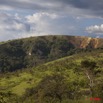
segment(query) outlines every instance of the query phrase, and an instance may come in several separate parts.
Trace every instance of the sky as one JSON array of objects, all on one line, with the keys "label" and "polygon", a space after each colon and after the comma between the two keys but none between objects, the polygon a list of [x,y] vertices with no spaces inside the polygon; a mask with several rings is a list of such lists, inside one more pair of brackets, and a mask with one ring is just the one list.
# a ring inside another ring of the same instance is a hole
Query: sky
[{"label": "sky", "polygon": [[67,35],[84,36],[95,37],[99,38],[100,36],[102,39],[103,35],[103,0],[0,0],[0,41],[3,41],[15,39],[29,37],[33,36],[50,35]]}]

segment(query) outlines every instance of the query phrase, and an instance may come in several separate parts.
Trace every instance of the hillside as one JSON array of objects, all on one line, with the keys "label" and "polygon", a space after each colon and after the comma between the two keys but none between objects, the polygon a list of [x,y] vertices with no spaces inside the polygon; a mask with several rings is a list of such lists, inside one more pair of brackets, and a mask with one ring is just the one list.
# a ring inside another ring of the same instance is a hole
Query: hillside
[{"label": "hillside", "polygon": [[[94,50],[96,51],[86,52],[82,53],[73,55],[68,57],[63,58],[50,62],[34,67],[30,69],[23,69],[15,72],[3,74],[0,75],[0,101],[2,101],[1,103],[11,103],[51,103],[50,101],[52,101],[52,103],[98,103],[102,103],[103,101],[103,92],[102,94],[103,88],[103,62],[103,50]],[[90,84],[89,80],[85,74],[85,67],[88,71],[89,69],[90,76],[94,81],[93,91],[93,95],[94,97],[98,97],[102,99],[99,101],[94,101],[94,102],[90,100],[91,96],[91,91],[89,84]],[[86,61],[86,60],[89,62],[83,62],[87,65],[83,65],[82,67],[82,61]],[[61,99],[57,96],[56,98],[55,96],[57,92]],[[61,102],[58,101],[61,100]],[[90,65],[87,64],[89,63]]]},{"label": "hillside", "polygon": [[56,59],[71,55],[73,55],[73,54],[87,50],[99,48],[102,48],[103,46],[103,39],[93,38],[88,37],[72,36],[42,36],[38,37],[34,37],[22,39],[10,41],[6,42],[2,44],[0,44],[0,72],[2,73],[10,71],[9,72],[15,71],[19,69],[26,68],[30,68],[37,65],[45,63],[49,61],[56,60]]}]

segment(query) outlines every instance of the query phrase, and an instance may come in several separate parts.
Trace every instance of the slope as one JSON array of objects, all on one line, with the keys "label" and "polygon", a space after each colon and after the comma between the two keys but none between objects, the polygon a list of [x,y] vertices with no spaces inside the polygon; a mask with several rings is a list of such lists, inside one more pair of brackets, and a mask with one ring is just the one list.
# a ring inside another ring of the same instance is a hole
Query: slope
[{"label": "slope", "polygon": [[[100,93],[96,95],[102,98],[100,94],[102,90],[100,91],[96,88],[100,88],[100,84],[101,85],[103,86],[103,81],[102,83],[103,77],[103,50],[101,49],[102,50],[98,50],[76,54],[75,55],[59,59],[55,61],[49,62],[45,64],[40,65],[31,69],[27,68],[29,69],[20,70],[16,72],[3,74],[0,75],[0,93],[4,101],[6,101],[6,103],[8,103],[12,101],[12,103],[16,103],[17,101],[20,103],[36,103],[35,98],[34,100],[35,94],[35,93],[32,88],[36,89],[39,88],[39,92],[44,88],[45,88],[43,84],[42,83],[42,88],[37,87],[43,82],[46,86],[46,89],[48,88],[49,82],[46,83],[42,81],[45,80],[45,77],[48,81],[51,77],[49,76],[58,75],[62,76],[66,78],[66,83],[68,83],[68,87],[70,85],[69,89],[70,89],[72,93],[75,89],[76,94],[74,95],[71,94],[70,96],[71,96],[69,100],[67,99],[63,96],[63,103],[85,103],[90,103],[91,101],[90,102],[89,98],[92,96],[90,94],[89,81],[85,74],[84,73],[81,66],[81,61],[85,60],[92,61],[96,63],[96,66],[94,70],[93,69],[94,75],[94,77],[96,86],[94,91],[95,93],[93,94]],[[44,99],[41,98],[42,95],[40,95],[40,99],[39,96],[38,94],[38,100],[43,100],[42,103],[47,103]],[[51,85],[55,86],[54,85],[55,78],[53,80],[53,84]],[[58,99],[56,103],[60,103],[58,101]],[[44,98],[49,99],[48,97],[46,98],[46,97]],[[79,99],[75,98],[78,97]],[[88,100],[86,100],[87,97],[88,99]],[[62,89],[59,90],[62,91]],[[51,89],[52,90],[53,86]],[[50,92],[50,87],[49,90]],[[98,80],[98,84],[97,82]],[[99,87],[98,85],[99,83]],[[73,88],[70,88],[71,87]],[[79,93],[81,94],[78,94]],[[78,102],[77,101],[78,99]],[[44,102],[43,101],[44,100]]]},{"label": "slope", "polygon": [[56,59],[71,55],[84,50],[85,49],[91,49],[102,48],[103,46],[103,39],[92,38],[88,37],[72,36],[41,36],[39,37],[34,37],[22,39],[15,40],[6,42],[0,45],[0,72],[2,73],[7,72],[11,72],[15,71],[19,69],[32,67],[35,66],[39,66],[37,65],[41,64],[45,63],[49,61],[56,60]]}]

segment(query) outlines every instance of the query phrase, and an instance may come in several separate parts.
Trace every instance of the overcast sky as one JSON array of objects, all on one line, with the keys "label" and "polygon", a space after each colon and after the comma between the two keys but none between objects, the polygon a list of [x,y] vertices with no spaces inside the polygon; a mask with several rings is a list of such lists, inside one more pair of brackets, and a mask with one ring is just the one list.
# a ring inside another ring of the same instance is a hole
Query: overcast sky
[{"label": "overcast sky", "polygon": [[103,37],[103,0],[0,0],[0,41],[2,41],[20,38],[33,36],[48,35],[60,35],[58,34],[65,35],[75,35],[97,37]]}]

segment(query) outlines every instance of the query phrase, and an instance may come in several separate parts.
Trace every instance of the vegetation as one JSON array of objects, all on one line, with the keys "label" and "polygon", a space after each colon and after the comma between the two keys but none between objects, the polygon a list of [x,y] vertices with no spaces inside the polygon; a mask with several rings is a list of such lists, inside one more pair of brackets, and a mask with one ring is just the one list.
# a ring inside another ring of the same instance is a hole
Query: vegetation
[{"label": "vegetation", "polygon": [[69,42],[64,38],[58,37],[53,36],[55,37],[47,37],[49,38],[43,37],[32,38],[26,39],[16,40],[5,43],[1,45],[0,46],[0,71],[2,72],[6,72],[10,71],[9,72],[17,70],[22,68],[26,68],[36,66],[40,64],[44,63],[48,61],[54,60],[64,56],[68,55],[68,52],[69,50],[74,48],[74,47],[71,43],[67,43]]},{"label": "vegetation", "polygon": [[[45,36],[41,37],[31,38],[10,41],[6,43],[0,44],[0,103],[103,103],[103,48],[92,48],[92,43],[85,48],[79,48],[78,45],[80,46],[78,43],[79,40],[75,41],[75,43],[71,40],[75,40],[74,37],[70,36],[71,37],[65,36],[51,36],[43,37]],[[100,98],[100,100],[94,100],[90,100],[90,98]],[[83,47],[85,46],[84,44]]]},{"label": "vegetation", "polygon": [[[103,55],[102,50],[98,50],[96,51],[88,52],[72,55],[74,56],[71,56],[63,58],[44,64],[38,66],[31,69],[23,69],[15,72],[2,74],[0,76],[0,89],[1,101],[5,101],[5,103],[15,103],[90,103],[94,102],[89,99],[92,97],[98,97],[102,99],[97,103],[102,103],[103,101],[103,91],[103,80],[103,65],[102,63],[103,59]],[[94,84],[92,90],[93,95],[91,94],[90,81],[87,76],[85,72],[85,69],[92,72],[88,72],[93,81]]]},{"label": "vegetation", "polygon": [[[81,52],[85,51],[89,51],[93,50],[93,47],[95,50],[95,44],[97,47],[96,41],[94,41],[92,40],[87,46],[88,40],[89,39],[85,37],[85,38],[78,37],[78,38],[74,36],[43,36],[39,37],[34,37],[17,40],[10,41],[0,44],[0,71],[1,73],[10,72],[16,71],[16,70],[24,68],[30,68],[34,66],[39,66],[37,65],[42,64],[51,61],[67,56],[75,54]],[[99,48],[101,47],[102,49],[103,45],[103,43],[100,39],[100,44]],[[99,45],[99,40],[98,43]]]}]

